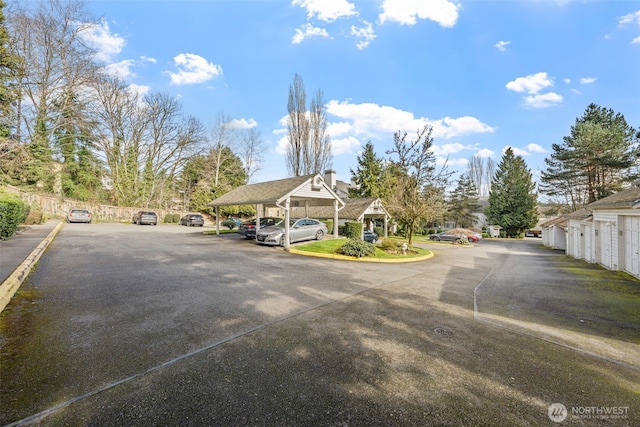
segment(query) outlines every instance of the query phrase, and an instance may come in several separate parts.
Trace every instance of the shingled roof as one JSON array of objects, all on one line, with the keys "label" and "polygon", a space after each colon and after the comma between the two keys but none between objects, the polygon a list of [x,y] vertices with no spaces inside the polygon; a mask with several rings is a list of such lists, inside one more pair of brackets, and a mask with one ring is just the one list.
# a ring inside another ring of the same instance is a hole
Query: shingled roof
[{"label": "shingled roof", "polygon": [[210,206],[228,206],[254,204],[273,204],[282,200],[306,184],[319,175],[308,175],[301,176],[241,186],[217,198],[208,204]]},{"label": "shingled roof", "polygon": [[640,209],[640,184],[635,184],[629,188],[589,204],[587,207],[592,210],[597,209]]}]

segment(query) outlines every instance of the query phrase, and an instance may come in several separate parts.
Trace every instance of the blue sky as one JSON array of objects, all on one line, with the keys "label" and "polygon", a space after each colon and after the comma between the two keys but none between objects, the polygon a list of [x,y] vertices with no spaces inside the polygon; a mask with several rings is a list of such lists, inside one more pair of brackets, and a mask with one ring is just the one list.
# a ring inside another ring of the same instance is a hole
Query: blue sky
[{"label": "blue sky", "polygon": [[102,19],[86,40],[99,49],[102,62],[140,91],[163,91],[179,97],[186,112],[201,119],[211,129],[221,111],[236,120],[239,126],[257,127],[268,149],[262,169],[254,176],[254,182],[288,177],[284,153],[288,90],[296,73],[302,76],[309,100],[318,88],[324,92],[334,154],[333,165],[340,180],[348,181],[361,147],[371,139],[379,156],[392,147],[394,131],[405,131],[412,135],[426,123],[434,127],[434,152],[441,164],[446,158],[450,169],[462,172],[474,154],[499,160],[508,145],[524,158],[535,176],[539,175],[553,143],[560,143],[591,102],[623,114],[631,126],[640,127],[640,1],[540,0],[524,1],[374,0],[288,0],[112,1],[88,0],[90,13]]}]

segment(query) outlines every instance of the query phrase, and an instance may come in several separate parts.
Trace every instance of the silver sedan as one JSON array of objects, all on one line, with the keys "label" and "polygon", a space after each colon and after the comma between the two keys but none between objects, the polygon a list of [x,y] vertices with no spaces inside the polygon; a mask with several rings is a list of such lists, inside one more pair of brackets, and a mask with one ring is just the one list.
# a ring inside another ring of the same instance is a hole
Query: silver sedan
[{"label": "silver sedan", "polygon": [[[302,219],[291,219],[289,229],[290,243],[314,239],[318,240],[322,240],[327,233],[327,226],[323,223],[314,219],[304,218]],[[283,220],[278,224],[260,229],[257,234],[257,239],[258,243],[269,245],[284,245],[285,224]]]}]

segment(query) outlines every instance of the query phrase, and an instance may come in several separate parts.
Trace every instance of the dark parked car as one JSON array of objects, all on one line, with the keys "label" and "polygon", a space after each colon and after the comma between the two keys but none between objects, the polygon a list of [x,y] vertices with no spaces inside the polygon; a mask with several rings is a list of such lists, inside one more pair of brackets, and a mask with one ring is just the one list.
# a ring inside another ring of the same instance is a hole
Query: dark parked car
[{"label": "dark parked car", "polygon": [[72,209],[67,216],[66,221],[69,223],[91,223],[92,217],[90,211],[83,209]]},{"label": "dark parked car", "polygon": [[135,224],[142,225],[146,224],[157,225],[158,221],[158,218],[156,213],[152,211],[138,211],[133,215],[132,219],[132,223]]},{"label": "dark parked car", "polygon": [[[248,239],[255,239],[256,235],[256,219],[241,222],[238,228],[237,233],[244,235]],[[260,228],[262,228],[275,225],[282,220],[281,218],[271,217],[260,218]]]},{"label": "dark parked car", "polygon": [[444,232],[438,233],[431,236],[430,239],[434,241],[440,241],[460,243],[466,241],[467,237],[463,235],[450,233],[446,231]]},{"label": "dark parked car", "polygon": [[197,226],[202,227],[204,224],[204,219],[202,215],[198,214],[187,214],[180,219],[180,225],[191,226]]},{"label": "dark parked car", "polygon": [[[327,225],[315,219],[304,218],[302,219],[291,219],[289,225],[290,243],[301,241],[314,239],[318,240],[322,240],[327,233]],[[285,223],[283,219],[279,224],[259,229],[257,233],[257,242],[268,245],[284,245]]]},{"label": "dark parked car", "polygon": [[366,228],[363,232],[363,240],[364,240],[371,243],[375,243],[378,239],[379,236],[374,232],[371,231],[367,229]]}]

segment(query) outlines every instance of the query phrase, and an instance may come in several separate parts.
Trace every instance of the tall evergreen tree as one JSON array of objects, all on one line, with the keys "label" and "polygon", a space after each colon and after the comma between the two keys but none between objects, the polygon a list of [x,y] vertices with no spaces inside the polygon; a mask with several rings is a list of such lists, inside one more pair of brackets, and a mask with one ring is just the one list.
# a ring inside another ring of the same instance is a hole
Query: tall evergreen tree
[{"label": "tall evergreen tree", "polygon": [[628,125],[623,115],[591,103],[582,117],[577,118],[569,136],[564,137],[563,144],[553,144],[550,158],[545,159],[547,166],[541,177],[541,192],[556,199],[560,199],[574,210],[607,196],[623,188],[625,184],[639,178],[640,154],[639,135],[634,128]]},{"label": "tall evergreen tree", "polygon": [[505,151],[492,182],[492,189],[489,196],[489,205],[485,211],[488,221],[494,225],[500,225],[509,237],[516,237],[526,230],[536,225],[538,219],[537,210],[537,195],[535,191],[535,184],[532,179],[532,175],[525,162],[521,156],[515,156],[513,151],[510,147]]},{"label": "tall evergreen tree", "polygon": [[480,206],[478,202],[478,191],[472,179],[464,173],[459,179],[456,187],[449,198],[447,212],[447,218],[455,223],[455,227],[472,227],[476,216],[472,213]]},{"label": "tall evergreen tree", "polygon": [[384,198],[389,194],[391,183],[391,175],[389,172],[389,168],[385,168],[383,159],[378,157],[375,152],[372,142],[368,141],[365,145],[362,153],[357,156],[358,167],[355,171],[351,169],[351,174],[352,182],[357,186],[349,189],[349,196],[355,198],[364,198],[371,197]]}]

